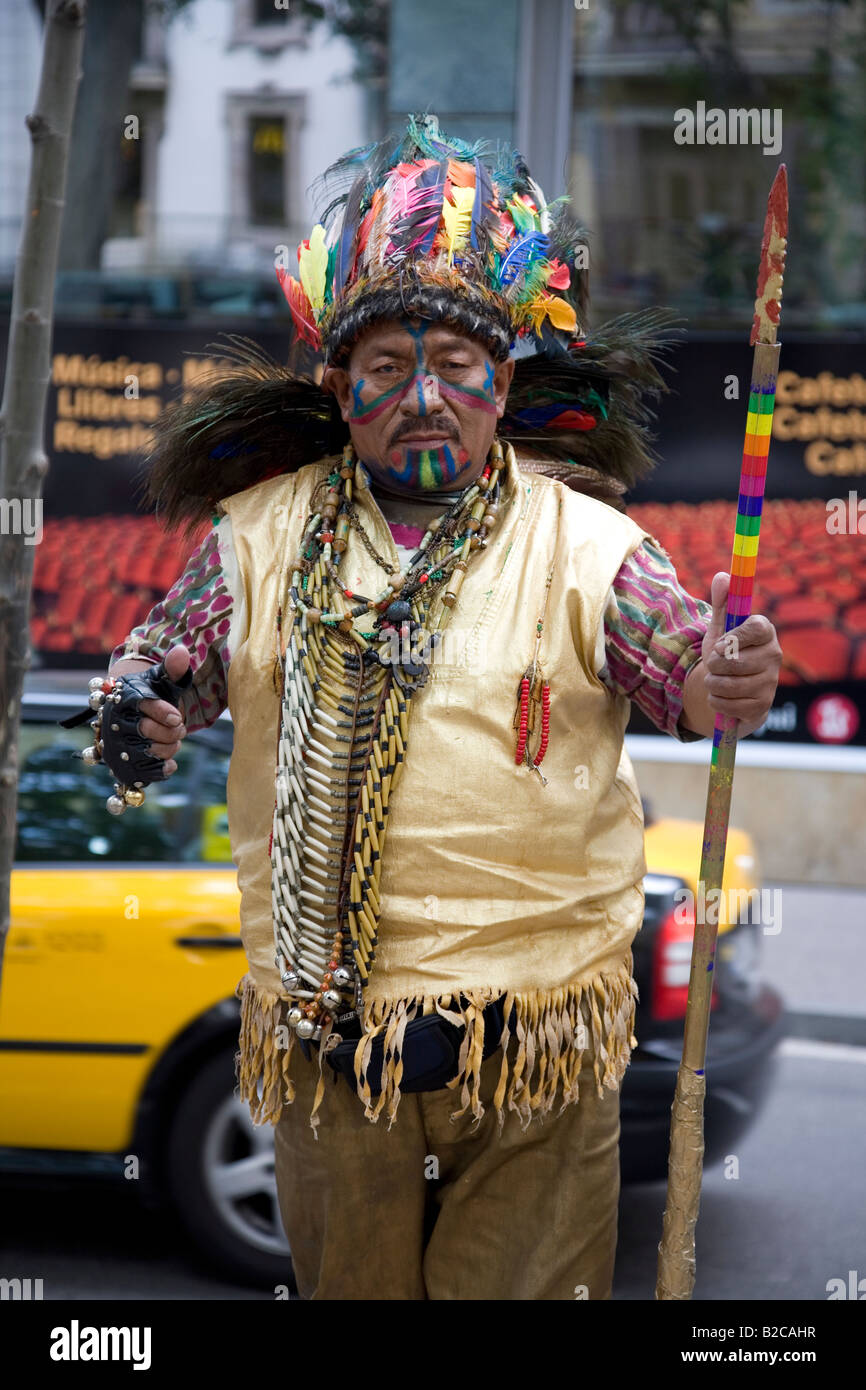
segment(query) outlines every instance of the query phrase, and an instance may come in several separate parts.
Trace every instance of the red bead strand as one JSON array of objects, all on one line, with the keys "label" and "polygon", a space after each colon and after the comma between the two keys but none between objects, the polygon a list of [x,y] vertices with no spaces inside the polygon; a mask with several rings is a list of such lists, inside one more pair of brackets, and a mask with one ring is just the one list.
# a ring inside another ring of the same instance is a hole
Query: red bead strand
[{"label": "red bead strand", "polygon": [[547,750],[549,739],[550,690],[549,684],[545,681],[542,688],[542,732],[538,751],[533,761],[533,766],[538,767],[543,759]]},{"label": "red bead strand", "polygon": [[520,719],[518,741],[515,756],[515,763],[518,765],[523,762],[528,733],[529,687],[529,678],[523,677],[520,684]]}]

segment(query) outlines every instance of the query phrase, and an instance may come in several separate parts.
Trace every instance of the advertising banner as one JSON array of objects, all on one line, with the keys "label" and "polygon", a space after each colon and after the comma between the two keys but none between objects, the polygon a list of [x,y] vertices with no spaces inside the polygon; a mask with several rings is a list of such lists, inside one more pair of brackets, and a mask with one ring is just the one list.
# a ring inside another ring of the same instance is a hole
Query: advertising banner
[{"label": "advertising banner", "polygon": [[[43,665],[99,661],[166,591],[183,568],[190,544],[167,534],[142,507],[141,451],[167,402],[210,370],[218,352],[213,343],[228,324],[67,322],[56,324],[46,440],[51,462],[46,483],[34,582],[33,640]],[[780,632],[786,660],[775,706],[759,737],[774,741],[866,744],[866,347],[863,342],[791,338],[784,341],[776,401],[754,607],[768,615]],[[667,548],[689,592],[708,599],[712,574],[729,566],[752,353],[741,336],[692,334],[669,355],[671,393],[660,401],[655,432],[659,467],[629,496],[630,513]],[[285,360],[289,338],[286,324],[240,327],[279,360]],[[637,733],[654,731],[635,714],[630,728]]]}]

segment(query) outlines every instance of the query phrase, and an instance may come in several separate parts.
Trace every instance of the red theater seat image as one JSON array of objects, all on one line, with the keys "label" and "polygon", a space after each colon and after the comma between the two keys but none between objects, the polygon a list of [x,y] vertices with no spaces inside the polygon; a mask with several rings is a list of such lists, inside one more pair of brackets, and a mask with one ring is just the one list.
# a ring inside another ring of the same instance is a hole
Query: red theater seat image
[{"label": "red theater seat image", "polygon": [[[768,499],[764,502],[753,610],[765,613],[777,626],[785,657],[780,684],[866,678],[866,545],[861,535],[828,533],[826,503],[823,499],[789,500]],[[734,502],[710,501],[702,503],[642,504],[629,509],[635,522],[654,535],[671,555],[684,586],[698,597],[709,598],[709,584],[715,571],[729,571],[736,510]]]}]

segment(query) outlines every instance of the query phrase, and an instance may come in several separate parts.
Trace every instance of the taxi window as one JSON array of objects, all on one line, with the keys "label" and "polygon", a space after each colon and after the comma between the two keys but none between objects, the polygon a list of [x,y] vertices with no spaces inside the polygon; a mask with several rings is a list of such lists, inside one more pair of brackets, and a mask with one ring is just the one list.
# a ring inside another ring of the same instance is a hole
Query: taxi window
[{"label": "taxi window", "polygon": [[16,858],[19,862],[56,861],[232,862],[227,827],[225,784],[229,760],[229,752],[186,738],[176,757],[178,768],[166,782],[148,785],[144,804],[117,817],[109,813],[105,803],[113,788],[114,779],[107,768],[87,766],[76,754],[93,741],[89,726],[67,730],[53,723],[25,721],[21,723],[19,751],[20,761]]}]

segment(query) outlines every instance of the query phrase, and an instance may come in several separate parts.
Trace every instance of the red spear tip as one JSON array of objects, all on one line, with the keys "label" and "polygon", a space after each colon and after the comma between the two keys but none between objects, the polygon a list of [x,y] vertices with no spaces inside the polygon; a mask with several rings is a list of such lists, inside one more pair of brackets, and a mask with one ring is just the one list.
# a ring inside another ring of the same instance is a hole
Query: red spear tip
[{"label": "red spear tip", "polygon": [[787,238],[788,218],[788,194],[787,167],[783,162],[779,167],[776,174],[768,197],[767,214],[764,231],[764,240],[766,240],[768,227],[772,220],[775,224],[780,236]]},{"label": "red spear tip", "polygon": [[774,344],[779,323],[788,229],[788,189],[786,164],[780,164],[769,194],[763,233],[754,314],[750,339],[752,347],[759,342]]}]

